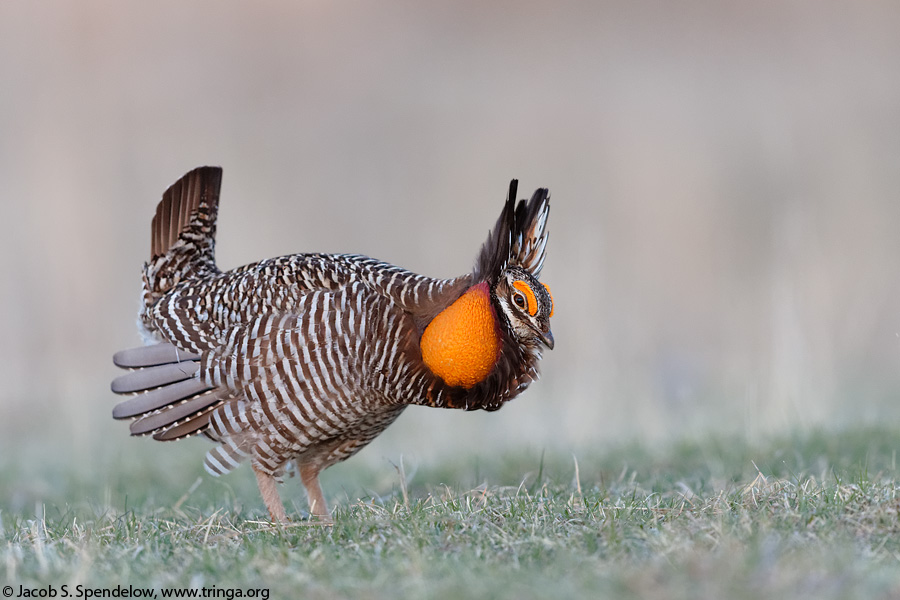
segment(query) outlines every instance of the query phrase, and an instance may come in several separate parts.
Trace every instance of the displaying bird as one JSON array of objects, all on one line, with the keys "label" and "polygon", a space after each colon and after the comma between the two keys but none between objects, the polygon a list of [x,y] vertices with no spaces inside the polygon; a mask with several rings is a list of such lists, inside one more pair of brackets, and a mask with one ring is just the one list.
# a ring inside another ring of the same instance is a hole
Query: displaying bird
[{"label": "displaying bird", "polygon": [[273,521],[287,520],[276,486],[287,471],[296,468],[307,491],[311,517],[331,519],[318,479],[320,471],[355,454],[389,426],[409,404],[472,410],[495,410],[527,388],[538,376],[537,365],[543,349],[555,346],[550,326],[553,304],[549,288],[539,282],[548,236],[549,192],[539,188],[529,200],[516,201],[517,181],[512,180],[502,214],[479,252],[472,272],[452,279],[432,279],[362,255],[309,253],[272,258],[222,273],[213,260],[222,169],[204,166],[188,173],[165,192],[151,224],[151,257],[143,266],[143,298],[138,321],[148,345],[115,353],[114,364],[130,371],[112,381],[112,392],[129,396],[112,410],[115,419],[132,419],[130,433],[167,441],[200,434],[218,444],[206,454],[205,469],[213,475],[222,475],[248,460],[256,476],[261,494]]}]

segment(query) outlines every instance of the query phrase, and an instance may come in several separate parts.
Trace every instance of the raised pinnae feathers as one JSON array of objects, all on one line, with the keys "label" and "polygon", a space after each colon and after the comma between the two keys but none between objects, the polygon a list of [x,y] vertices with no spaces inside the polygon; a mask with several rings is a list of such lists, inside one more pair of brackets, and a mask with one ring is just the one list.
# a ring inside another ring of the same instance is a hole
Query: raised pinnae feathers
[{"label": "raised pinnae feathers", "polygon": [[549,191],[545,188],[536,189],[530,200],[516,200],[518,182],[514,179],[510,183],[507,199],[498,221],[482,247],[475,265],[475,280],[494,282],[501,272],[509,266],[518,266],[527,270],[537,278],[540,274],[543,265],[548,234],[546,225],[549,213]]},{"label": "raised pinnae feathers", "polygon": [[547,224],[549,213],[549,191],[545,188],[538,188],[528,202],[520,201],[516,210],[514,235],[510,252],[510,263],[514,266],[519,266],[530,272],[535,278],[539,278],[543,265],[548,237]]}]

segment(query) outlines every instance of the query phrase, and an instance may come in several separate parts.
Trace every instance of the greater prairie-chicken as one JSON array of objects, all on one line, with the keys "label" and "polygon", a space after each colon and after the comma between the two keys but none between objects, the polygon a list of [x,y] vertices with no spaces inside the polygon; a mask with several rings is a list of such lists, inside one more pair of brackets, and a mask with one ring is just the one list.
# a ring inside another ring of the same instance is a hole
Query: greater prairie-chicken
[{"label": "greater prairie-chicken", "polygon": [[330,515],[317,479],[321,470],[350,457],[376,437],[410,404],[469,410],[496,410],[535,381],[542,347],[554,348],[549,320],[554,310],[549,288],[539,282],[548,236],[549,193],[539,188],[528,201],[516,201],[517,182],[513,180],[499,219],[478,255],[473,272],[453,279],[432,279],[362,255],[299,254],[270,259],[222,273],[214,262],[215,229],[222,170],[204,166],[188,173],[165,192],[152,222],[151,256],[143,268],[143,299],[139,322],[148,345],[115,353],[114,364],[131,371],[112,381],[112,391],[131,396],[113,409],[115,419],[132,419],[131,433],[165,441],[201,434],[218,444],[206,454],[205,467],[213,475],[225,474],[247,459],[256,474],[261,494],[273,520],[287,519],[275,483],[295,465],[307,492],[311,514],[327,520]]}]

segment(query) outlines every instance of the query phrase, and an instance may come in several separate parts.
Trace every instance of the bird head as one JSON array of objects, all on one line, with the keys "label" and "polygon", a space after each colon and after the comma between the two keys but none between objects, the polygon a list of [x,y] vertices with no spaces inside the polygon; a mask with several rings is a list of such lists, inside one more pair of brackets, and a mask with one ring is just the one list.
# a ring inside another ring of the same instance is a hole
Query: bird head
[{"label": "bird head", "polygon": [[549,211],[549,191],[544,188],[537,189],[529,200],[516,200],[517,180],[511,180],[506,202],[497,223],[483,246],[476,263],[474,275],[475,281],[486,281],[490,287],[492,300],[508,326],[509,331],[518,342],[528,347],[535,347],[541,343],[552,350],[554,342],[549,320],[553,313],[553,301],[548,287],[538,280],[543,266],[548,235],[547,222]]},{"label": "bird head", "polygon": [[513,335],[519,343],[528,346],[535,346],[541,343],[551,350],[554,346],[554,340],[550,326],[550,318],[553,313],[553,301],[548,287],[538,281],[531,273],[519,267],[512,267],[505,270],[493,289],[493,296]]}]

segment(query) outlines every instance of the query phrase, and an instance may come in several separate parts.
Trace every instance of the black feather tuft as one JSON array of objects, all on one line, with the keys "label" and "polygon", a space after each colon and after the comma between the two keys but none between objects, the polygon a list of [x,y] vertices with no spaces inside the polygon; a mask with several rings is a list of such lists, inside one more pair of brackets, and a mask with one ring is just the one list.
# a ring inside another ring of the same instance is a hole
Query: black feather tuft
[{"label": "black feather tuft", "polygon": [[474,270],[474,281],[488,281],[491,285],[495,284],[500,274],[510,265],[523,267],[536,277],[540,274],[547,237],[546,230],[547,215],[549,210],[549,191],[545,188],[536,189],[530,200],[516,201],[518,180],[513,179],[510,183],[508,195],[500,217],[481,249]]}]

